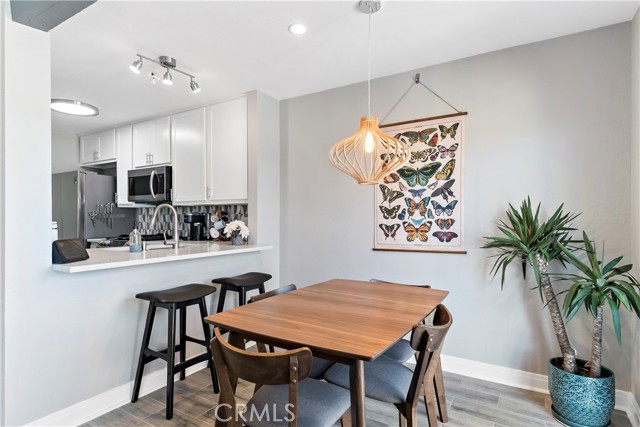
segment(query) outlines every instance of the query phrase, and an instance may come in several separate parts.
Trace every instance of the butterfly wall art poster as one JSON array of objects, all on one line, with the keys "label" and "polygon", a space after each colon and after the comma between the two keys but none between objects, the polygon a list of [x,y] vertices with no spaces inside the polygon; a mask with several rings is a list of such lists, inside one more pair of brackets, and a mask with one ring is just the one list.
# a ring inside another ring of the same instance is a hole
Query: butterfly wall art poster
[{"label": "butterfly wall art poster", "polygon": [[433,118],[379,126],[385,134],[401,140],[409,146],[411,153],[410,160],[403,166],[387,176],[375,189],[375,227],[374,250],[383,250],[464,253],[463,188],[463,166],[465,143],[465,113],[461,113]]}]

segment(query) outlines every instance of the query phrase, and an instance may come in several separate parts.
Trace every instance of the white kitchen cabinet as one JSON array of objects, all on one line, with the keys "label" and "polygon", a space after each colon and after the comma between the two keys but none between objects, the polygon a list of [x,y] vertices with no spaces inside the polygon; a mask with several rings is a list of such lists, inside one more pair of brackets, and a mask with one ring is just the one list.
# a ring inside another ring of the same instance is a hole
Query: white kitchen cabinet
[{"label": "white kitchen cabinet", "polygon": [[166,116],[161,118],[139,123],[133,125],[132,130],[132,162],[134,168],[144,167],[171,163],[171,146],[170,123],[170,117]]},{"label": "white kitchen cabinet", "polygon": [[116,202],[119,207],[133,207],[134,203],[128,201],[128,170],[132,168],[132,126],[130,125],[116,129],[115,133],[116,141],[118,148],[118,154],[116,170],[117,174],[117,193]]},{"label": "white kitchen cabinet", "polygon": [[172,142],[172,153],[174,204],[183,205],[230,203],[242,203],[247,201],[247,99],[243,97],[207,107],[178,114],[171,116]]},{"label": "white kitchen cabinet", "polygon": [[207,128],[207,198],[208,203],[231,202],[246,202],[247,196],[247,97],[243,97],[211,106],[206,108]]},{"label": "white kitchen cabinet", "polygon": [[115,161],[116,155],[115,130],[109,130],[98,133],[86,135],[80,137],[80,164],[96,164]]},{"label": "white kitchen cabinet", "polygon": [[206,124],[205,107],[185,112],[171,116],[172,167],[173,177],[173,204],[185,204],[206,203]]}]

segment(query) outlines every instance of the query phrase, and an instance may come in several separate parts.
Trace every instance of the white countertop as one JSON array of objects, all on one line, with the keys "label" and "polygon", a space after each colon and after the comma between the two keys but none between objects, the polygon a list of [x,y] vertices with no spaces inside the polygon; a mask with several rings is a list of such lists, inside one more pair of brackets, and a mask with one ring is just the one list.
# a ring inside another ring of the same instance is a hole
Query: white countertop
[{"label": "white countertop", "polygon": [[268,250],[274,248],[270,246],[248,245],[235,246],[228,242],[183,242],[187,246],[176,249],[154,249],[136,253],[129,252],[127,247],[103,249],[104,248],[88,249],[89,259],[78,262],[66,264],[53,264],[52,269],[59,272],[74,273],[126,267],[149,264],[169,262],[217,256],[231,255]]}]

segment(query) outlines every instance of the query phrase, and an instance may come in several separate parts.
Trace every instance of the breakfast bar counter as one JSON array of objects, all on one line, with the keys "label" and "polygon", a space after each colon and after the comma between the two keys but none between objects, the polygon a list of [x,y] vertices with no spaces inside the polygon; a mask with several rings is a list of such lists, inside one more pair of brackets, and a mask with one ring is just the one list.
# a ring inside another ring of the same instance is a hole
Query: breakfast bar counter
[{"label": "breakfast bar counter", "polygon": [[88,249],[89,259],[82,261],[66,264],[52,264],[52,270],[67,273],[76,273],[135,266],[210,257],[231,255],[270,250],[273,246],[250,245],[233,245],[229,242],[180,242],[181,247],[177,249],[170,248],[162,249],[152,249],[140,252],[129,252],[128,247],[123,247]]}]

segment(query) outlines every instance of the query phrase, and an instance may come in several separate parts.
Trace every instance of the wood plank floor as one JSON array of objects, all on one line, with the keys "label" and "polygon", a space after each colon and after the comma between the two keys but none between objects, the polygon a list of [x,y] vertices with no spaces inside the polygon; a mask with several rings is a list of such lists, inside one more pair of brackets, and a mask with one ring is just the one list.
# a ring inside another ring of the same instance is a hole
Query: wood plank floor
[{"label": "wood plank floor", "polygon": [[[493,427],[552,427],[561,426],[550,415],[550,400],[547,395],[462,376],[445,372],[445,388],[448,405],[449,423],[442,425],[449,427],[470,426]],[[201,427],[214,425],[214,414],[218,396],[213,393],[208,370],[202,370],[191,375],[184,381],[179,381],[175,383],[174,416],[172,420],[165,420],[165,387],[141,398],[134,404],[127,404],[84,424],[85,427],[137,426]],[[394,406],[367,399],[366,405],[367,415],[367,426],[374,427],[398,426],[398,417]],[[611,427],[632,427],[625,413],[620,411],[614,411]],[[253,386],[240,382],[237,394],[239,401],[245,402],[251,395]],[[420,426],[428,426],[425,409],[421,401],[418,410]]]}]

